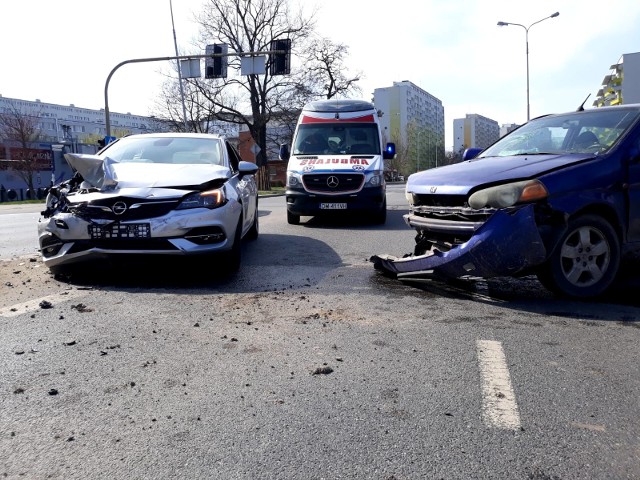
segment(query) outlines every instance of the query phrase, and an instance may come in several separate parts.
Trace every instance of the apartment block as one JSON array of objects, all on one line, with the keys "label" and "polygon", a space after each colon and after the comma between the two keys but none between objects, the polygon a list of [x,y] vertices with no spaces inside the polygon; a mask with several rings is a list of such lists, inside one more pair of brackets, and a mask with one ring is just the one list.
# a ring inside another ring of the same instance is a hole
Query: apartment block
[{"label": "apartment block", "polygon": [[500,138],[500,128],[498,122],[478,114],[467,114],[465,118],[455,119],[453,123],[454,133],[454,152],[461,152],[468,148],[485,148],[492,144]]},{"label": "apartment block", "polygon": [[384,137],[383,141],[396,143],[398,157],[403,163],[401,169],[403,174],[434,167],[444,159],[445,145],[444,108],[440,100],[421,88],[406,79],[405,81],[395,82],[389,87],[375,89],[373,102],[376,108],[382,115],[380,119],[381,127]]},{"label": "apartment block", "polygon": [[602,86],[598,92],[596,98],[593,103],[593,107],[597,107],[626,104],[640,103],[640,52],[636,52],[622,55],[617,63],[610,66],[610,71],[604,78],[602,82]]}]

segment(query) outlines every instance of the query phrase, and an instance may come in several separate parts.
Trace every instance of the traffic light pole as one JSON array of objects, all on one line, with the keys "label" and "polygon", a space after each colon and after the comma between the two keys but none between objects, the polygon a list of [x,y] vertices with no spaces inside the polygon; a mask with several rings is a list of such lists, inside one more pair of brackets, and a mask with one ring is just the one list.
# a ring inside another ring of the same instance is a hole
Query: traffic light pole
[{"label": "traffic light pole", "polygon": [[106,132],[106,136],[111,136],[111,128],[109,107],[108,98],[108,89],[111,78],[118,69],[126,64],[156,62],[160,61],[183,60],[237,56],[241,57],[246,56],[269,55],[272,54],[276,55],[290,53],[285,50],[270,50],[268,51],[248,52],[238,53],[214,54],[185,55],[181,56],[175,56],[157,57],[133,59],[126,60],[116,65],[111,71],[106,79],[104,92]]}]

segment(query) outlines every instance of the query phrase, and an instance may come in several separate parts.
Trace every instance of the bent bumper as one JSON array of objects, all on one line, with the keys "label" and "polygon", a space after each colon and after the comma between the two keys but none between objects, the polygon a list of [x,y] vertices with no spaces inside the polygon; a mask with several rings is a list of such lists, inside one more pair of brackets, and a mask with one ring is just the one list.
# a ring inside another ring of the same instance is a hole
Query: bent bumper
[{"label": "bent bumper", "polygon": [[150,236],[143,238],[132,238],[116,239],[112,238],[92,239],[89,230],[90,225],[106,225],[110,222],[89,221],[69,213],[59,213],[47,219],[41,218],[38,227],[40,248],[44,264],[48,267],[54,267],[113,256],[136,255],[193,255],[229,251],[233,246],[235,229],[240,215],[240,205],[235,202],[230,203],[216,210],[200,209],[187,210],[180,212],[173,211],[165,216],[133,222],[125,222],[121,224],[134,223],[143,223],[149,226]]},{"label": "bent bumper", "polygon": [[518,273],[526,268],[541,264],[546,258],[546,250],[535,221],[533,205],[528,205],[515,211],[498,211],[486,222],[482,225],[468,241],[445,252],[433,251],[424,255],[399,258],[388,255],[376,255],[370,258],[375,268],[399,277],[414,277],[438,275],[454,278],[469,276],[489,278],[499,276],[510,276]]}]

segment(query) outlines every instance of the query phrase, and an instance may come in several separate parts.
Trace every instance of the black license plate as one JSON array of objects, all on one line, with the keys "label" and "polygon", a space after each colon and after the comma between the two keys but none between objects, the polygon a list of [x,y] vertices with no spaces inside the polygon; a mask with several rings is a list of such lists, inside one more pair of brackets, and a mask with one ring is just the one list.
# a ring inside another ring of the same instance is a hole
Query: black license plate
[{"label": "black license plate", "polygon": [[89,225],[88,228],[91,239],[127,239],[150,238],[150,223],[134,223],[132,224],[121,224],[99,225]]}]

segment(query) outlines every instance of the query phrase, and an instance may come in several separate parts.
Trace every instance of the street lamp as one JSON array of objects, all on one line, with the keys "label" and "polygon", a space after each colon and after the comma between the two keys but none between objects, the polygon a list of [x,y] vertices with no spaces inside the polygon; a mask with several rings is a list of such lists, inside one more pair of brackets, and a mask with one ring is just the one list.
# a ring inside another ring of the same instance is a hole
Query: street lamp
[{"label": "street lamp", "polygon": [[500,21],[496,24],[499,26],[504,26],[513,25],[522,27],[525,31],[526,49],[526,69],[527,91],[527,121],[531,120],[530,119],[530,111],[529,88],[529,58],[528,35],[529,29],[534,25],[539,23],[547,19],[552,18],[559,16],[559,12],[556,12],[551,15],[535,22],[531,24],[527,27],[521,24],[517,23],[506,22]]}]

